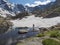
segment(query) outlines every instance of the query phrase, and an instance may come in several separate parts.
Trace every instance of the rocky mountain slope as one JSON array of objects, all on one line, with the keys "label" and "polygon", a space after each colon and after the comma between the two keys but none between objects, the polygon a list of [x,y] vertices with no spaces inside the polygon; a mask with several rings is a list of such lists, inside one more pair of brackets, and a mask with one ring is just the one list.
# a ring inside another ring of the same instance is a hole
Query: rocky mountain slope
[{"label": "rocky mountain slope", "polygon": [[4,17],[13,16],[14,16],[18,13],[24,12],[25,10],[24,6],[20,4],[14,4],[10,3],[5,0],[0,0],[0,15]]},{"label": "rocky mountain slope", "polygon": [[[49,18],[49,17],[51,18],[52,17],[60,16],[60,1],[59,0],[56,0],[55,2],[52,2],[46,5],[41,5],[34,7],[34,10],[32,11],[33,14],[37,14],[35,16],[41,17],[42,16],[42,17],[46,17]],[[30,8],[31,9],[31,8]],[[36,9],[36,10],[35,10]],[[53,16],[52,16],[53,15]]]},{"label": "rocky mountain slope", "polygon": [[[35,16],[40,16],[40,17],[52,17],[52,16],[50,16],[52,14],[53,11],[55,14],[56,8],[59,8],[60,7],[60,0],[56,0],[55,2],[52,2],[46,5],[39,5],[39,6],[35,6],[35,7],[28,7],[28,6],[23,6],[22,4],[13,4],[13,3],[9,3],[8,1],[5,0],[0,0],[0,16],[3,16],[3,17],[16,17],[17,16],[17,17],[20,17],[21,15],[22,14],[23,16],[22,16],[22,19],[25,16],[29,14],[32,13],[32,14],[35,14]],[[54,15],[53,17],[55,17],[55,15],[53,14]],[[55,10],[55,11],[52,10]],[[28,13],[28,14],[25,13]],[[20,13],[22,13],[20,14]],[[57,16],[58,16],[59,14]],[[24,14],[24,15],[23,14]]]}]

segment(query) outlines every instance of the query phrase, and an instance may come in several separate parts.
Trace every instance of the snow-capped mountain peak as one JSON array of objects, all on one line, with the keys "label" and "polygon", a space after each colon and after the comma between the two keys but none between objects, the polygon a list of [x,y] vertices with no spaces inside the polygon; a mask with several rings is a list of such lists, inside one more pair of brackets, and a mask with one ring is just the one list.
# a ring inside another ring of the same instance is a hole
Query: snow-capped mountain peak
[{"label": "snow-capped mountain peak", "polygon": [[18,13],[25,11],[25,9],[23,5],[19,4],[10,3],[6,0],[0,0],[0,13],[1,17],[2,15],[6,15],[3,17],[5,17],[9,16],[7,15],[14,16]]}]

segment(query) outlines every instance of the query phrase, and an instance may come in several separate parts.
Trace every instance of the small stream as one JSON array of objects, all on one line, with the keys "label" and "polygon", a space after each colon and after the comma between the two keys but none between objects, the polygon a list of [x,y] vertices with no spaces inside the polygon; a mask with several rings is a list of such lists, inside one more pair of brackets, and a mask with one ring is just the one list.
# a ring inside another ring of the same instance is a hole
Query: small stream
[{"label": "small stream", "polygon": [[[29,31],[28,33],[25,34],[18,34],[18,31],[22,29],[13,29],[12,30],[2,35],[0,35],[0,42],[2,42],[1,45],[11,45],[13,43],[17,42],[18,40],[21,40],[32,36],[34,36],[39,33],[38,32],[32,32],[32,31]],[[29,28],[30,29],[30,28]],[[4,41],[5,41],[5,42]],[[4,44],[5,43],[5,44]]]}]

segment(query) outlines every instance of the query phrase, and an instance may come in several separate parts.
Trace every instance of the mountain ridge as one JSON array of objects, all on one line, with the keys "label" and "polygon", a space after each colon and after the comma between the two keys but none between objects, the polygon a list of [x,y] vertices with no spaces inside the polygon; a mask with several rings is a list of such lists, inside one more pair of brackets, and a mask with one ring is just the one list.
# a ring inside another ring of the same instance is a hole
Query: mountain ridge
[{"label": "mountain ridge", "polygon": [[[13,4],[13,3],[10,3],[4,0],[0,0],[0,16],[3,16],[3,17],[12,17],[13,16],[14,17],[14,16],[19,16],[20,13],[24,13],[24,16],[23,17],[25,16],[25,11],[26,13],[32,13],[32,14],[35,14],[37,16],[41,17],[41,16],[44,17],[44,15],[47,15],[47,14],[44,13],[48,13],[48,15],[50,14],[48,12],[51,12],[52,10],[55,10],[53,8],[55,8],[57,7],[60,6],[60,3],[59,3],[60,1],[59,0],[56,0],[55,2],[52,2],[46,5],[40,5],[35,7],[27,7],[27,6],[23,6],[22,4]],[[51,10],[51,11],[50,10]],[[27,14],[26,15],[27,15]],[[29,14],[28,15],[29,15]]]}]

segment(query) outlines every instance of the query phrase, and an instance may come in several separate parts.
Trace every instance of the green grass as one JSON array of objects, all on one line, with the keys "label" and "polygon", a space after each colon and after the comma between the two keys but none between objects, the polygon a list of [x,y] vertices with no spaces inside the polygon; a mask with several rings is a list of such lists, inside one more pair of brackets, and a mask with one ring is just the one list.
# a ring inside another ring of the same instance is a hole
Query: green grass
[{"label": "green grass", "polygon": [[60,43],[58,41],[51,39],[44,39],[42,42],[43,45],[60,45]]},{"label": "green grass", "polygon": [[44,37],[45,35],[41,33],[36,35],[38,37]]},{"label": "green grass", "polygon": [[54,33],[60,32],[60,30],[52,30],[44,32],[45,35],[49,36]]},{"label": "green grass", "polygon": [[60,33],[58,32],[54,32],[50,34],[50,37],[56,37],[54,38],[60,37]]},{"label": "green grass", "polygon": [[44,32],[44,34],[45,36],[49,36],[51,38],[55,38],[60,40],[60,30],[52,30]]},{"label": "green grass", "polygon": [[46,31],[43,33],[41,33],[37,34],[37,37],[49,36],[50,37],[60,37],[60,30],[49,30],[51,31]]}]

